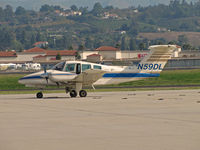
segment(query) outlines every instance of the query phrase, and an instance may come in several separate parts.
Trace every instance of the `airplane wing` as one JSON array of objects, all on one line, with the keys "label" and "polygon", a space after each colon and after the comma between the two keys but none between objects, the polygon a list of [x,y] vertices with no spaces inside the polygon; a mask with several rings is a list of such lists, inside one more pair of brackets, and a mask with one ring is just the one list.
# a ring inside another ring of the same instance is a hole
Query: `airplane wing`
[{"label": "airplane wing", "polygon": [[84,84],[82,85],[90,85],[92,84],[101,78],[102,78],[103,74],[107,73],[106,72],[102,70],[94,69],[89,69],[87,70],[86,70],[76,77],[73,81],[74,82],[79,82]]}]

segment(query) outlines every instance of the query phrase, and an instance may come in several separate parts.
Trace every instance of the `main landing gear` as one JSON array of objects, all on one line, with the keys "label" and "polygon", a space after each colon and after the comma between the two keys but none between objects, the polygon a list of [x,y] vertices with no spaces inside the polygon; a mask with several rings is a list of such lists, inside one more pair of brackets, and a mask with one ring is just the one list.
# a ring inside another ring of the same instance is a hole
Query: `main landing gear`
[{"label": "main landing gear", "polygon": [[66,93],[69,93],[72,98],[77,97],[78,96],[78,92],[79,92],[79,96],[82,97],[86,97],[87,96],[87,92],[84,90],[82,90],[82,83],[76,83],[75,86],[71,87],[66,87],[65,89]]},{"label": "main landing gear", "polygon": [[[81,90],[80,92],[79,90],[79,96],[82,97],[86,97],[87,96],[87,92],[85,90]],[[72,98],[77,97],[78,93],[77,94],[76,90],[71,90],[70,93],[70,95]]]}]

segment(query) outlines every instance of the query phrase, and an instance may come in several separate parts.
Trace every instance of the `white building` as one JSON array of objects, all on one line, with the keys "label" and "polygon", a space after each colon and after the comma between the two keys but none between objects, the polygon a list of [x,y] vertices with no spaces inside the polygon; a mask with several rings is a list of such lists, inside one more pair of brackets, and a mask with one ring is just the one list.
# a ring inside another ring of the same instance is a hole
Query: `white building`
[{"label": "white building", "polygon": [[17,61],[17,57],[18,57],[16,52],[14,51],[9,51],[7,52],[0,52],[0,62],[13,62]]},{"label": "white building", "polygon": [[18,54],[18,59],[22,61],[22,60],[25,61],[35,61],[33,62],[42,61],[51,61],[56,60],[56,56],[59,54],[61,56],[61,60],[75,60],[76,52],[78,51],[74,50],[46,50],[41,48],[35,47],[34,48],[27,50],[26,50],[23,52]]}]

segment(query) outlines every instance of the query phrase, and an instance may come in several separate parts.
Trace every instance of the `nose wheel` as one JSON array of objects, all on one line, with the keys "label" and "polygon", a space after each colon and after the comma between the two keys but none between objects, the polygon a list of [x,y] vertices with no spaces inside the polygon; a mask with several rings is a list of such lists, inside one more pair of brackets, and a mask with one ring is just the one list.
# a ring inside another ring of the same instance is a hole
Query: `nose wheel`
[{"label": "nose wheel", "polygon": [[39,99],[43,98],[43,93],[42,92],[38,92],[36,95],[37,98]]}]

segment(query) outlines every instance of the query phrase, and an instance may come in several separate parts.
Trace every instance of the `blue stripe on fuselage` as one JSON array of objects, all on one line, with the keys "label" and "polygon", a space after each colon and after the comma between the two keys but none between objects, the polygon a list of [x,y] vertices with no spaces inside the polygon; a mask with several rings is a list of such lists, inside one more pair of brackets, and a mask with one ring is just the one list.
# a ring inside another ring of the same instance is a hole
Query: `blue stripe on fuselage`
[{"label": "blue stripe on fuselage", "polygon": [[[158,77],[161,75],[159,74],[143,73],[107,73],[103,75],[103,78],[141,78],[154,77]],[[19,80],[32,79],[43,79],[43,77],[39,76],[27,76],[29,77],[24,77],[19,79]],[[74,74],[52,74],[55,75],[76,75]]]},{"label": "blue stripe on fuselage", "polygon": [[103,78],[139,78],[154,77],[159,77],[160,75],[161,74],[157,74],[145,73],[107,73],[103,75]]},{"label": "blue stripe on fuselage", "polygon": [[32,79],[42,79],[42,77],[40,76],[27,76],[29,77],[24,77],[19,79],[19,80]]},{"label": "blue stripe on fuselage", "polygon": [[[44,78],[39,75],[36,76],[35,74],[34,76],[30,76],[21,78],[19,80],[32,79],[42,79]],[[74,74],[51,74],[54,75],[76,75]]]}]

